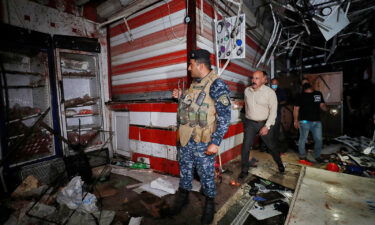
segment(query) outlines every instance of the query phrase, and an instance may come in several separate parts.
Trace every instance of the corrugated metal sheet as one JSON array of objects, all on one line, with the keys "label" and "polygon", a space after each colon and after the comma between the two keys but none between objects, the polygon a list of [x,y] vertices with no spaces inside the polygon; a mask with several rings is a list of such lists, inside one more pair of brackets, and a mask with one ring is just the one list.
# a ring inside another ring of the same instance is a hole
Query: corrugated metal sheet
[{"label": "corrugated metal sheet", "polygon": [[164,99],[171,98],[171,90],[177,87],[179,79],[186,80],[187,74],[186,30],[188,26],[182,22],[186,12],[186,2],[180,0],[162,1],[150,7],[128,19],[129,31],[123,20],[110,26],[111,65],[112,95],[114,100]]},{"label": "corrugated metal sheet", "polygon": [[[128,30],[124,21],[119,21],[111,25],[109,30],[110,38],[112,95],[114,100],[146,100],[170,98],[172,89],[177,87],[179,80],[187,80],[187,61],[186,38],[187,27],[183,22],[186,12],[186,1],[178,0],[162,1],[134,15],[127,20],[130,30]],[[129,110],[129,129],[130,149],[134,161],[140,157],[150,158],[151,168],[172,174],[178,175],[178,164],[176,160],[177,149],[176,144],[176,133],[173,129],[176,125],[176,118],[177,104],[168,102],[160,102],[156,103],[134,103],[130,104],[122,103],[110,105],[111,110]],[[251,75],[255,70],[254,66],[263,51],[255,41],[247,36],[246,41],[246,58],[232,61],[222,76],[236,97],[241,96],[245,87],[249,84]],[[221,155],[223,163],[228,162],[240,154],[243,137],[243,129],[240,117],[240,109],[232,110],[231,125],[221,144]],[[200,1],[197,1],[197,47],[209,50],[212,54],[212,62],[216,63],[214,59],[213,42],[214,37],[212,24],[214,15],[212,6],[204,0],[204,32],[200,34],[199,19]]]}]

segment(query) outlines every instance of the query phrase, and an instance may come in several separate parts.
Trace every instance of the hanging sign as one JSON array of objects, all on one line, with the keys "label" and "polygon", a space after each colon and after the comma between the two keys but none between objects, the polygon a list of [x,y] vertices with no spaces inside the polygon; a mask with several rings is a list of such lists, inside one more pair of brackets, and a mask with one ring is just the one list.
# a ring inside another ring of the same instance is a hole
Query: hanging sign
[{"label": "hanging sign", "polygon": [[239,16],[229,17],[223,19],[217,22],[215,28],[217,44],[216,53],[220,59],[245,58],[245,50],[246,46],[245,37],[245,14],[240,14]]}]

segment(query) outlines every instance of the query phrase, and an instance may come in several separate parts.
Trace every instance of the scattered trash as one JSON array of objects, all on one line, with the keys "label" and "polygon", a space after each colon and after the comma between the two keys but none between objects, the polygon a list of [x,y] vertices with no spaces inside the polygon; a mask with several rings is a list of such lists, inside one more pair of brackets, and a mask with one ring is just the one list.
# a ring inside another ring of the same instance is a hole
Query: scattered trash
[{"label": "scattered trash", "polygon": [[265,201],[268,200],[259,196],[255,196],[254,195],[253,200],[259,202]]},{"label": "scattered trash", "polygon": [[257,205],[260,203],[256,202],[258,203],[255,203],[253,208],[250,211],[249,209],[249,213],[253,216],[258,220],[263,220],[272,217],[282,214],[280,211],[275,209],[274,205],[267,205],[263,207],[264,206]]},{"label": "scattered trash", "polygon": [[65,204],[68,208],[73,209],[77,209],[77,211],[91,213],[98,211],[96,204],[97,199],[96,199],[95,195],[94,195],[90,193],[82,193],[82,189],[83,181],[82,181],[80,176],[76,176],[69,182],[67,186],[62,189],[60,193],[58,193],[56,201],[60,204]]},{"label": "scattered trash", "polygon": [[263,206],[271,204],[277,201],[285,198],[284,195],[283,195],[276,191],[271,191],[267,193],[261,193],[257,196],[262,198],[265,199],[265,200],[258,203],[259,205]]},{"label": "scattered trash", "polygon": [[171,194],[175,194],[178,187],[176,187],[170,182],[166,179],[164,179],[160,177],[150,183],[151,188],[153,188],[161,190],[167,192]]},{"label": "scattered trash", "polygon": [[344,144],[347,146],[348,146],[354,150],[358,151],[362,153],[368,146],[369,148],[372,142],[371,139],[362,136],[360,137],[354,137],[354,138],[344,135],[333,139]]},{"label": "scattered trash", "polygon": [[95,212],[91,214],[84,213],[78,212],[76,211],[69,220],[67,224],[68,225],[75,225],[79,224],[90,225],[95,225],[99,224],[102,225],[110,225],[112,222],[114,218],[116,213],[114,211],[104,210],[100,211],[102,212]]},{"label": "scattered trash", "polygon": [[27,197],[35,195],[39,195],[44,190],[48,187],[46,186],[41,186],[41,185],[38,179],[32,175],[30,175],[26,177],[22,182],[16,189],[12,194],[11,196],[15,198],[24,197],[24,198]]},{"label": "scattered trash", "polygon": [[336,165],[338,164],[332,163],[328,163],[326,167],[327,170],[334,172],[339,172],[340,170],[340,168]]},{"label": "scattered trash", "polygon": [[148,169],[149,167],[150,166],[144,163],[138,162],[133,164],[129,167],[131,168],[134,169]]},{"label": "scattered trash", "polygon": [[132,217],[129,222],[129,225],[140,225],[142,220],[142,217]]},{"label": "scattered trash", "polygon": [[353,165],[347,165],[345,168],[345,173],[356,175],[360,175],[359,176],[363,174],[364,170],[362,167]]},{"label": "scattered trash", "polygon": [[286,215],[288,214],[289,208],[289,204],[287,202],[283,201],[279,201],[274,204],[274,209],[281,212],[282,213]]},{"label": "scattered trash", "polygon": [[306,160],[299,160],[299,163],[302,164],[310,166],[314,165],[313,164],[313,163]]},{"label": "scattered trash", "polygon": [[353,152],[352,154],[348,154],[348,156],[360,166],[367,168],[375,168],[375,159],[366,155],[361,155],[363,154]]}]

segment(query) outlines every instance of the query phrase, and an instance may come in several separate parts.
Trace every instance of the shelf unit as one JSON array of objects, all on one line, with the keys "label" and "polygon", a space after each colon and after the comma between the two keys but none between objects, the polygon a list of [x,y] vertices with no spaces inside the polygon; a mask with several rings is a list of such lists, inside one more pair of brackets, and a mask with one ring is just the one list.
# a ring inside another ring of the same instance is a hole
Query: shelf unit
[{"label": "shelf unit", "polygon": [[[73,145],[80,144],[84,147],[85,152],[96,150],[100,148],[104,142],[104,135],[101,131],[103,130],[103,121],[101,97],[100,81],[98,59],[98,54],[89,52],[60,49],[56,49],[57,69],[60,102],[61,124],[63,134]],[[67,144],[63,144],[64,155],[69,155],[72,151]]]}]

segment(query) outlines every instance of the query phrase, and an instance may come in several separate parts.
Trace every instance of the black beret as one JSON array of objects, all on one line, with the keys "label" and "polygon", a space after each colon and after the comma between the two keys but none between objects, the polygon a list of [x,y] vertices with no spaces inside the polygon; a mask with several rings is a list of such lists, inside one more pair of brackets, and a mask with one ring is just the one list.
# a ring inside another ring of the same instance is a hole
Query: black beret
[{"label": "black beret", "polygon": [[200,59],[204,59],[209,61],[210,59],[210,54],[207,50],[203,49],[199,49],[195,50],[192,50],[189,54],[189,58],[192,59],[196,59],[194,60]]}]

